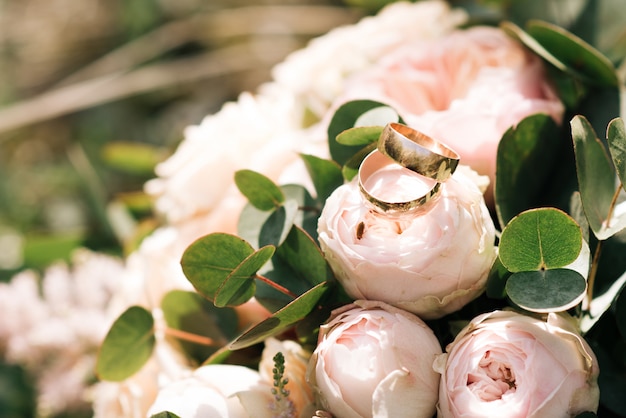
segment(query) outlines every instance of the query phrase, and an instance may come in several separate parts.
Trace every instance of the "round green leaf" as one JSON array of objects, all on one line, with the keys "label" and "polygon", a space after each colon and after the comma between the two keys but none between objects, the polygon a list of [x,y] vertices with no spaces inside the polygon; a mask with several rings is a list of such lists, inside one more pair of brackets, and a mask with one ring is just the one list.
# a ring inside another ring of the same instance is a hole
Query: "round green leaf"
[{"label": "round green leaf", "polygon": [[586,293],[586,281],[584,277],[574,270],[566,269],[553,269],[547,270],[517,272],[511,275],[507,281],[505,286],[508,297],[514,303],[524,309],[535,312],[551,312],[564,311],[573,307],[582,301]]},{"label": "round green leaf", "polygon": [[255,276],[258,270],[271,258],[276,248],[272,246],[265,246],[252,254],[244,260],[227,276],[218,289],[215,295],[214,303],[216,307],[232,306],[236,306],[246,302],[255,294]]},{"label": "round green leaf", "polygon": [[190,245],[183,254],[181,261],[182,268],[186,277],[199,292],[210,300],[214,299],[217,291],[236,268],[254,252],[252,246],[244,240],[234,235],[223,233],[213,233],[200,238]]},{"label": "round green leaf", "polygon": [[123,381],[141,369],[151,356],[156,341],[154,333],[154,320],[150,312],[140,306],[131,306],[114,322],[101,345],[96,364],[96,373],[100,379],[108,381]]},{"label": "round green leaf", "polygon": [[243,195],[249,200],[252,205],[261,210],[271,210],[283,203],[285,198],[280,188],[271,180],[265,176],[257,172],[250,170],[240,170],[235,173],[235,183]]},{"label": "round green leaf", "polygon": [[582,233],[577,223],[565,213],[555,208],[530,209],[515,217],[507,224],[502,233],[499,248],[499,256],[502,263],[509,271],[516,272],[560,268],[572,263],[578,256],[582,247]]}]

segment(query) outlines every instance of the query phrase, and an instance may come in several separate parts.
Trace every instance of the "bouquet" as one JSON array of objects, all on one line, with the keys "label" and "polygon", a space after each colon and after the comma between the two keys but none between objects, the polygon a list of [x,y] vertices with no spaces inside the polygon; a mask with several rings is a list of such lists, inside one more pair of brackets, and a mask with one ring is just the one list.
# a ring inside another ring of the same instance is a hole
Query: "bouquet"
[{"label": "bouquet", "polygon": [[[123,276],[109,300],[111,324],[99,348],[94,368],[100,381],[91,388],[95,417],[501,417],[593,417],[626,416],[624,346],[626,342],[625,261],[626,133],[620,107],[620,75],[612,59],[552,19],[528,20],[535,6],[513,6],[495,21],[489,11],[505,12],[505,8],[461,9],[439,0],[393,3],[355,25],[337,28],[286,59],[274,69],[273,80],[186,130],[184,141],[146,185],[165,221],[126,259]],[[580,9],[575,16],[581,24],[594,16]]]},{"label": "bouquet", "polygon": [[[601,91],[617,93],[618,76],[610,60],[575,35],[544,21],[532,21],[525,28],[505,21],[498,28],[478,25],[461,28],[468,16],[442,2],[394,3],[378,15],[320,38],[276,68],[275,82],[262,87],[258,96],[246,95],[191,130],[175,155],[158,169],[159,177],[147,186],[178,233],[192,227],[198,235],[181,253],[181,270],[193,289],[177,289],[155,296],[150,305],[135,304],[124,311],[111,328],[99,352],[97,371],[103,380],[125,381],[142,372],[161,350],[173,350],[189,369],[160,388],[148,415],[400,417],[515,416],[593,416],[599,410],[624,413],[616,398],[619,361],[604,342],[609,326],[621,344],[624,325],[619,302],[624,280],[623,266],[606,257],[621,250],[625,136],[619,108],[605,108],[601,126],[584,109]],[[268,310],[258,321],[242,329],[234,325],[250,304]]]}]

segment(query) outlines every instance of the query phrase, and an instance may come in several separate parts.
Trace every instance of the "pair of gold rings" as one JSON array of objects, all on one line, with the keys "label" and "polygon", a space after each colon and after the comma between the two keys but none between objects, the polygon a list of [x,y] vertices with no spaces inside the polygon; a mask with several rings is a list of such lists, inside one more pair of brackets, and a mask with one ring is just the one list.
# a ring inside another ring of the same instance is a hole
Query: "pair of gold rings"
[{"label": "pair of gold rings", "polygon": [[[400,123],[390,123],[385,126],[378,140],[377,149],[368,154],[362,162],[359,169],[358,176],[359,188],[366,200],[371,203],[376,211],[386,214],[394,214],[412,212],[417,209],[423,208],[438,195],[441,183],[447,181],[457,168],[460,158],[457,153],[445,145],[418,131]],[[388,202],[373,195],[366,186],[367,181],[374,173],[392,164],[398,164],[406,169],[419,174],[428,185],[429,189],[425,194],[415,199],[404,201]]]}]

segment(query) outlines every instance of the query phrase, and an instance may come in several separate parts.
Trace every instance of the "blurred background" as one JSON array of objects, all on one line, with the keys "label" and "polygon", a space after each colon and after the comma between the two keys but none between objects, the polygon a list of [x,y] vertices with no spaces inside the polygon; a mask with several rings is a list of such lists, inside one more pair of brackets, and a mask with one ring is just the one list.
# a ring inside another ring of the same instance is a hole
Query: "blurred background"
[{"label": "blurred background", "polygon": [[340,0],[130,0],[0,0],[0,280],[6,281],[19,269],[44,267],[53,260],[64,259],[78,246],[116,253],[124,252],[124,242],[150,230],[154,224],[150,203],[142,193],[143,182],[154,176],[153,166],[171,153],[182,138],[184,127],[197,123],[245,90],[254,91],[259,84],[270,79],[270,67],[312,38],[340,25],[350,23],[381,6],[385,1],[361,2],[361,8]]}]

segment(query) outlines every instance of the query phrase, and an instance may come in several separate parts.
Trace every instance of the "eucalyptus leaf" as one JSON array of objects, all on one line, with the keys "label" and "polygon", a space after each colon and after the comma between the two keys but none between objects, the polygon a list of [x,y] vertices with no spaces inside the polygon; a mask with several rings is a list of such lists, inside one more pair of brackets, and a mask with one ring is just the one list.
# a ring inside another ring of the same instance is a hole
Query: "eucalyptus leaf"
[{"label": "eucalyptus leaf", "polygon": [[272,316],[245,332],[228,346],[230,350],[238,350],[258,343],[263,341],[267,338],[278,334],[288,329],[304,318],[315,309],[319,301],[328,290],[330,286],[324,281],[301,295],[279,311],[275,312]]},{"label": "eucalyptus leaf", "polygon": [[270,210],[280,205],[284,202],[285,198],[280,188],[271,180],[265,176],[255,171],[245,169],[237,171],[234,178],[235,183],[242,194],[249,200],[252,205],[261,210]]},{"label": "eucalyptus leaf", "polygon": [[359,167],[364,158],[377,147],[377,143],[372,143],[358,150],[345,164],[342,169],[342,173],[344,177],[347,181],[351,181],[358,173]]},{"label": "eucalyptus leaf", "polygon": [[275,246],[265,246],[256,251],[244,260],[226,277],[217,290],[215,294],[214,303],[216,307],[235,306],[245,303],[253,296],[256,290],[256,286],[255,277],[259,269],[271,258],[275,251]]},{"label": "eucalyptus leaf", "polygon": [[151,356],[156,342],[154,330],[154,320],[150,312],[140,306],[132,306],[122,313],[113,323],[101,345],[96,364],[96,373],[101,380],[121,382],[139,371]]},{"label": "eucalyptus leaf", "polygon": [[331,271],[321,250],[314,240],[305,231],[298,227],[294,227],[282,245],[276,250],[276,256],[280,258],[291,267],[299,279],[309,284],[311,287],[333,278]]},{"label": "eucalyptus leaf", "polygon": [[185,352],[200,364],[216,352],[220,346],[224,345],[237,335],[238,316],[235,310],[231,308],[218,308],[198,293],[180,290],[174,290],[167,293],[163,298],[160,305],[163,312],[165,321],[168,327],[174,329],[205,337],[215,341],[214,345],[200,344],[180,339],[179,343]]},{"label": "eucalyptus leaf", "polygon": [[564,311],[573,307],[582,301],[586,294],[586,281],[584,277],[574,270],[557,268],[546,270],[517,272],[512,274],[506,282],[506,292],[510,300],[520,307],[529,311],[543,313]]},{"label": "eucalyptus leaf", "polygon": [[582,233],[577,223],[569,216],[560,210],[553,208],[539,208],[523,212],[511,220],[502,231],[499,247],[499,257],[503,265],[511,272],[518,272],[560,268],[568,265],[578,258],[582,248]]},{"label": "eucalyptus leaf", "polygon": [[351,146],[364,146],[373,142],[377,142],[385,126],[364,126],[362,127],[356,127],[345,130],[336,137],[336,141],[342,145]]},{"label": "eucalyptus leaf", "polygon": [[496,165],[495,195],[496,211],[500,225],[505,225],[515,216],[525,210],[538,206],[542,188],[546,183],[553,168],[559,145],[558,129],[552,118],[544,114],[535,114],[524,119],[514,128],[510,128],[503,136],[498,146]]},{"label": "eucalyptus leaf", "polygon": [[338,108],[331,119],[327,130],[328,136],[329,149],[332,159],[342,166],[357,152],[363,147],[359,146],[349,146],[338,143],[336,139],[339,134],[348,129],[355,127],[357,122],[362,115],[371,110],[382,107],[389,108],[389,106],[380,102],[369,100],[356,100],[345,103]]},{"label": "eucalyptus leaf", "polygon": [[505,32],[516,38],[541,57],[561,71],[572,75],[590,84],[605,86],[616,86],[618,82],[615,68],[609,60],[593,47],[575,35],[558,26],[538,20],[532,20],[527,23],[527,32],[512,22],[503,22],[499,25]]},{"label": "eucalyptus leaf", "polygon": [[590,226],[596,237],[600,240],[605,240],[626,227],[626,215],[617,218],[613,217],[608,225],[606,221],[608,216],[611,212],[611,207],[616,190],[615,171],[604,146],[597,137],[593,128],[584,116],[575,116],[571,122],[572,136],[576,160],[577,175],[583,207]]},{"label": "eucalyptus leaf", "polygon": [[[215,298],[217,292],[221,290],[222,285],[255,251],[249,243],[234,235],[223,233],[213,233],[200,238],[191,244],[184,252],[181,261],[183,272],[187,278],[198,291],[212,302]],[[247,282],[247,292],[254,286],[254,282]]]},{"label": "eucalyptus leaf", "polygon": [[[319,204],[302,185],[288,184],[280,187],[285,196],[285,215],[279,239],[274,241],[276,245],[280,244],[286,236],[290,229],[291,224],[295,224],[303,228],[310,234],[316,237],[317,231],[317,221],[320,209]],[[274,215],[275,211],[263,211],[256,208],[248,203],[243,209],[240,215],[237,227],[238,235],[244,239],[257,249],[265,245],[271,244],[270,240],[271,231],[267,229],[272,225],[280,228],[279,215]],[[293,201],[297,203],[297,210],[293,219],[287,213],[292,213],[293,205]],[[275,216],[276,218],[268,222],[269,216]]]},{"label": "eucalyptus leaf", "polygon": [[270,216],[266,218],[259,231],[258,242],[260,246],[270,245],[279,246],[286,238],[296,219],[299,207],[298,202],[288,199],[285,203],[274,210],[270,212]]},{"label": "eucalyptus leaf", "polygon": [[301,154],[313,183],[316,190],[318,200],[323,204],[333,191],[338,187],[343,184],[343,177],[341,172],[341,168],[336,162],[324,159],[311,155]]},{"label": "eucalyptus leaf", "polygon": [[550,54],[563,63],[569,72],[579,75],[588,83],[609,86],[618,86],[617,74],[612,62],[592,46],[577,36],[559,26],[539,20],[530,20],[527,24],[526,28],[529,34],[541,44]]},{"label": "eucalyptus leaf", "polygon": [[623,119],[619,118],[614,118],[609,124],[607,130],[607,141],[611,157],[618,176],[624,189],[626,190],[626,128]]}]

